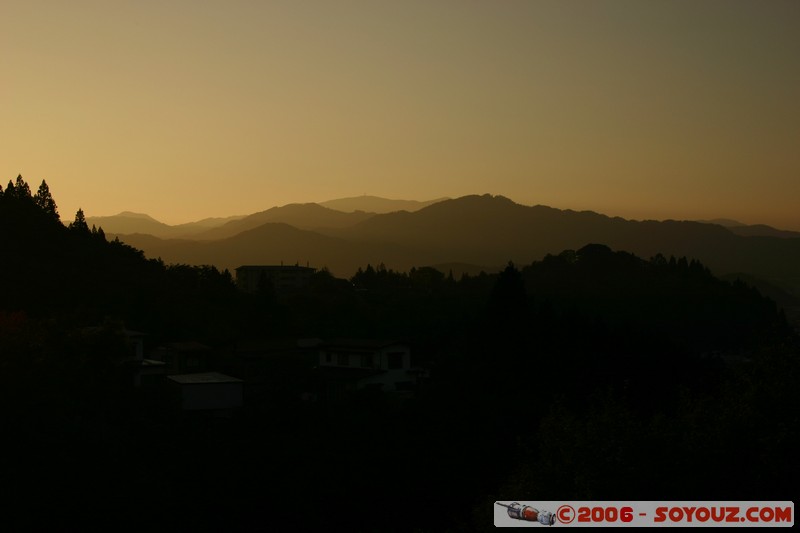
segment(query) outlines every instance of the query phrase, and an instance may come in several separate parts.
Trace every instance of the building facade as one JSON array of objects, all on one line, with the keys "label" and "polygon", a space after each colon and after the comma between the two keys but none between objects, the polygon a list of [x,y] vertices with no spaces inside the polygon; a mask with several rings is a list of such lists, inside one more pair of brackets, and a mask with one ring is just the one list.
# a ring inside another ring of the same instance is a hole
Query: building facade
[{"label": "building facade", "polygon": [[320,341],[316,348],[318,352],[318,367],[328,384],[328,395],[336,389],[335,397],[341,390],[373,389],[377,391],[412,395],[415,390],[420,377],[416,369],[411,368],[410,347],[404,342],[390,341],[349,339]]}]

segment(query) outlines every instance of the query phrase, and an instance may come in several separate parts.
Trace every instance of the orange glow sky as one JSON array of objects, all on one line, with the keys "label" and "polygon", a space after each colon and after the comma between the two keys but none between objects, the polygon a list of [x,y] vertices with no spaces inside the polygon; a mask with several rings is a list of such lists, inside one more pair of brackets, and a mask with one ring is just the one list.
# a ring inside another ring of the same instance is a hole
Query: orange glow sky
[{"label": "orange glow sky", "polygon": [[642,1],[530,0],[215,1],[203,0],[72,1],[1,0],[0,7],[0,178],[4,184],[19,173],[35,188],[45,177],[66,220],[81,206],[88,216],[113,214],[123,210],[145,212],[168,223],[253,212],[288,203],[366,194],[419,200],[476,193],[502,194],[520,203],[596,211],[631,218],[727,218],[800,230],[800,3],[795,0]]}]

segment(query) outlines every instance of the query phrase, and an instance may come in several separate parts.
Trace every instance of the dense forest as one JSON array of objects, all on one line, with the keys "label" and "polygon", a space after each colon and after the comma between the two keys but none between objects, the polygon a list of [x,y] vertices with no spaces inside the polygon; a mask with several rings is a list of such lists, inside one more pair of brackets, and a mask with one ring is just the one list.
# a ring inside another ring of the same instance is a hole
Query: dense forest
[{"label": "dense forest", "polygon": [[[296,529],[343,527],[369,531],[471,531],[491,528],[494,500],[792,500],[797,496],[800,396],[800,342],[779,306],[742,281],[720,281],[696,258],[655,256],[646,259],[594,243],[522,266],[510,263],[500,273],[457,276],[422,265],[401,273],[386,265],[365,265],[346,281],[318,269],[305,289],[280,294],[267,285],[255,294],[238,291],[231,273],[209,266],[165,264],[88,226],[82,210],[65,226],[44,181],[34,195],[21,176],[0,192],[0,369],[4,451],[0,457],[9,507],[37,501],[42,513],[10,515],[31,527],[39,521],[53,521],[65,529],[120,522],[155,529],[198,525],[231,531],[289,523]],[[149,349],[165,342],[195,340],[215,349],[215,368],[247,381],[252,377],[232,356],[242,341],[312,338],[402,339],[411,345],[413,363],[431,373],[416,397],[399,405],[372,391],[358,391],[339,403],[303,402],[286,392],[293,380],[279,364],[272,369],[275,386],[226,419],[176,413],[131,385],[125,329],[145,332]]]}]

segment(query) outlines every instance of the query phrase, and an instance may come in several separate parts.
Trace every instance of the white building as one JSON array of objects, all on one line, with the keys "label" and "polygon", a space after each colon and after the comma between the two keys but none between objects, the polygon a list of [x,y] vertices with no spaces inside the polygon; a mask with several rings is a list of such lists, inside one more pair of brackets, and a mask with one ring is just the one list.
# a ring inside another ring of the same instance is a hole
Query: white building
[{"label": "white building", "polygon": [[[420,370],[411,368],[410,349],[408,344],[398,341],[361,340],[356,339],[325,341],[315,340],[318,353],[318,368],[329,376],[330,383],[339,383],[343,389],[353,389],[374,388],[380,391],[413,394],[420,377]],[[314,344],[314,341],[305,341],[306,344]]]}]

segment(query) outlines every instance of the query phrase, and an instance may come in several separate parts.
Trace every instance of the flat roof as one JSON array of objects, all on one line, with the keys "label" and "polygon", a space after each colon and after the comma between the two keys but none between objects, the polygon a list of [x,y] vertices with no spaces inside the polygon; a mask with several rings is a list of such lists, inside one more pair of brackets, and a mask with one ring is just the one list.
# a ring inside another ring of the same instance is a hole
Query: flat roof
[{"label": "flat roof", "polygon": [[203,373],[183,374],[169,376],[167,377],[171,380],[181,384],[197,384],[220,383],[242,383],[243,380],[216,372],[207,372]]}]

